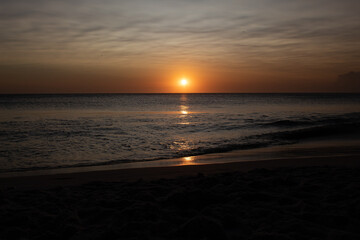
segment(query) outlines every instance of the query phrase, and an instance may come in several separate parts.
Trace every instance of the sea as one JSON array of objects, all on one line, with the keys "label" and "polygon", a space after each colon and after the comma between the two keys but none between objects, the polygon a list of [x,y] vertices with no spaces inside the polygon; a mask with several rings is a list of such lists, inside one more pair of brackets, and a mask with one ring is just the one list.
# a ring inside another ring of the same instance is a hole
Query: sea
[{"label": "sea", "polygon": [[159,161],[167,159],[260,148],[279,145],[285,145],[315,139],[325,139],[360,138],[360,94],[322,94],[80,94],[0,95],[0,173],[30,171],[41,169],[71,168],[88,166],[117,165],[126,163]]}]

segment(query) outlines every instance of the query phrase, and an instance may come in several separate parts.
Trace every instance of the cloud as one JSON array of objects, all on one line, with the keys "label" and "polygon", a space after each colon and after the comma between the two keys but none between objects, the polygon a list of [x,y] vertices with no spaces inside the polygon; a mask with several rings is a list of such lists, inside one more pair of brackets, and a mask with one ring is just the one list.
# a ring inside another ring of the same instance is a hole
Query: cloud
[{"label": "cloud", "polygon": [[145,0],[123,1],[107,0],[99,2],[94,0],[87,1],[81,0],[46,1],[42,0],[27,1],[21,0],[17,1],[3,0],[0,4],[0,43],[4,50],[0,58],[0,62],[33,63],[45,63],[50,61],[58,63],[72,61],[80,64],[89,63],[98,64],[97,56],[102,55],[104,63],[117,63],[124,66],[131,64],[165,64],[171,62],[195,62],[223,67],[264,69],[264,67],[292,70],[306,68],[325,68],[330,66],[335,71],[342,71],[344,65],[351,67],[359,64],[360,44],[360,17],[356,12],[360,2],[348,0],[340,3],[336,0],[300,1],[269,0],[265,1],[236,0],[214,1]]}]

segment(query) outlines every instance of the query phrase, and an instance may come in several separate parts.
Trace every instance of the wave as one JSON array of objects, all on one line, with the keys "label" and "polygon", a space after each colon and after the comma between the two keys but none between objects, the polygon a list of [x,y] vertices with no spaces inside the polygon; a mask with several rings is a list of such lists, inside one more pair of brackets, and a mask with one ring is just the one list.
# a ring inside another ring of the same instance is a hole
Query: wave
[{"label": "wave", "polygon": [[311,112],[302,114],[297,112],[291,114],[279,112],[265,114],[259,111],[247,114],[234,112],[197,114],[183,115],[179,117],[171,115],[146,114],[132,115],[99,116],[86,118],[81,113],[78,118],[68,117],[57,119],[48,118],[40,119],[25,119],[0,121],[0,159],[4,159],[0,164],[0,172],[32,171],[36,170],[96,166],[149,161],[232,151],[237,150],[261,148],[269,146],[289,144],[319,138],[335,138],[340,139],[344,136],[360,137],[360,112],[352,112],[344,114],[331,114]]},{"label": "wave", "polygon": [[276,127],[294,127],[308,125],[313,124],[309,121],[305,121],[293,120],[278,120],[271,122],[267,123],[259,124],[263,126]]},{"label": "wave", "polygon": [[358,136],[360,132],[360,123],[345,123],[343,124],[336,124],[321,126],[312,127],[295,130],[289,131],[283,131],[269,134],[265,134],[264,137],[269,137],[274,140],[278,139],[279,140],[302,140],[314,138],[318,138],[335,136],[344,135],[349,135]]},{"label": "wave", "polygon": [[311,127],[293,130],[282,131],[263,134],[254,135],[238,140],[240,142],[246,142],[237,144],[236,143],[226,144],[211,148],[200,148],[189,151],[183,155],[199,155],[213,153],[234,151],[235,150],[241,150],[265,147],[269,146],[289,144],[300,142],[305,140],[309,140],[319,138],[330,137],[347,136],[360,137],[360,122],[356,122],[354,123],[334,124],[332,125]]},{"label": "wave", "polygon": [[16,168],[12,169],[0,170],[0,172],[15,172],[40,170],[57,169],[83,167],[100,166],[139,162],[146,162],[165,159],[216,153],[228,152],[236,150],[254,149],[271,146],[291,144],[307,140],[319,138],[326,138],[346,136],[360,137],[360,122],[354,121],[356,122],[349,122],[309,127],[299,129],[280,131],[262,134],[253,135],[230,141],[227,143],[215,142],[206,147],[200,147],[192,149],[180,151],[173,155],[168,156],[144,159],[121,159],[92,163],[80,163],[76,164],[46,167]]},{"label": "wave", "polygon": [[330,125],[348,123],[353,123],[360,122],[360,112],[354,112],[350,113],[338,115],[322,115],[318,116],[316,115],[303,117],[297,116],[293,119],[272,119],[266,120],[262,119],[258,124],[259,126],[266,127],[299,127],[319,125]]}]

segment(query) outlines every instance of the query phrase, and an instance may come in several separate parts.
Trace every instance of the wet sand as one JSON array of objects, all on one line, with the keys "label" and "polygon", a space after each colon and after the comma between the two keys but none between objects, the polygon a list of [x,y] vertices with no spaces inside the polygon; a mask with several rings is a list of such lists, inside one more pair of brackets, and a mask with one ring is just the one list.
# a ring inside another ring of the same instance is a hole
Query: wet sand
[{"label": "wet sand", "polygon": [[360,155],[356,151],[341,151],[335,154],[329,150],[332,156],[326,155],[308,154],[299,158],[274,158],[261,161],[235,162],[217,164],[108,170],[37,176],[0,178],[0,239],[281,239],[360,239]]}]

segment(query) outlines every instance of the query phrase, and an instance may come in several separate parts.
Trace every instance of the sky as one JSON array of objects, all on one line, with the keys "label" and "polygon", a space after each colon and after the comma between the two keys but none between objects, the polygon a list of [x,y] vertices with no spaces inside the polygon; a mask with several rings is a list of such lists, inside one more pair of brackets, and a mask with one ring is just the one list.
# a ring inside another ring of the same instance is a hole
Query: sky
[{"label": "sky", "polygon": [[[356,0],[304,0],[300,1],[286,0],[136,0],[129,1],[119,0],[61,0],[0,0],[0,93],[108,93],[223,92],[309,92],[360,91],[360,2]],[[179,86],[179,80],[185,77],[190,83],[186,86]]]}]

